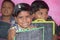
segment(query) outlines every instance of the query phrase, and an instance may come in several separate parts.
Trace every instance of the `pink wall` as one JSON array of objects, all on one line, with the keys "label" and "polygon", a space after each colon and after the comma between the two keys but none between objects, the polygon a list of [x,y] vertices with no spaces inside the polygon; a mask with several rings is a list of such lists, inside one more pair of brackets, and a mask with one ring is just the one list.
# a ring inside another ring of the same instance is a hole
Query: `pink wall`
[{"label": "pink wall", "polygon": [[[52,16],[52,17],[56,22],[59,26],[60,24],[60,0],[44,0],[46,3],[47,1],[47,3],[49,6],[50,10],[49,11],[49,15]],[[21,2],[31,4],[34,0],[11,0],[14,1],[15,4],[19,3],[23,3]],[[1,2],[4,0],[1,0],[0,3],[1,6]]]},{"label": "pink wall", "polygon": [[15,2],[15,4],[20,3],[26,3],[30,4],[35,0],[11,0]]},{"label": "pink wall", "polygon": [[47,1],[47,3],[49,6],[50,10],[49,11],[49,15],[52,16],[52,17],[56,22],[59,26],[60,24],[60,0],[44,0],[46,3]]}]

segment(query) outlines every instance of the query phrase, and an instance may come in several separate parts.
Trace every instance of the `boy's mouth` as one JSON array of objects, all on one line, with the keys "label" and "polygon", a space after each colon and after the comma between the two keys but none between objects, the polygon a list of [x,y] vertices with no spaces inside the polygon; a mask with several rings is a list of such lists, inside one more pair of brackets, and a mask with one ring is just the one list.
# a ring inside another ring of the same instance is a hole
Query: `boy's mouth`
[{"label": "boy's mouth", "polygon": [[28,27],[28,23],[23,23],[24,28],[25,27]]}]

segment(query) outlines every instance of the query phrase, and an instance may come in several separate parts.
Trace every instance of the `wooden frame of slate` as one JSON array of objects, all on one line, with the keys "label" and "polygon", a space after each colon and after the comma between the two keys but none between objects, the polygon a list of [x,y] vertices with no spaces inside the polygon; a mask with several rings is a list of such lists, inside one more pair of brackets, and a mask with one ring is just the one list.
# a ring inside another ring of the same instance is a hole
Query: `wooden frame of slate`
[{"label": "wooden frame of slate", "polygon": [[[44,27],[40,27],[38,28],[34,28],[30,30],[19,31],[16,35],[17,36],[13,39],[16,40],[44,40]],[[41,34],[41,35],[40,36],[40,34]]]},{"label": "wooden frame of slate", "polygon": [[44,40],[53,40],[53,35],[55,35],[55,23],[52,21],[42,21],[39,19],[32,22],[33,25],[39,27],[37,28],[42,27],[44,27]]}]

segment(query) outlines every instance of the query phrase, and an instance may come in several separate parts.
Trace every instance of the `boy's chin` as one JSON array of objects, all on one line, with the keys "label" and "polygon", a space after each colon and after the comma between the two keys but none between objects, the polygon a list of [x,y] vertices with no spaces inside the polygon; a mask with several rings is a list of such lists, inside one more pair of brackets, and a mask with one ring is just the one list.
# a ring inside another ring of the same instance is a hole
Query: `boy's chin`
[{"label": "boy's chin", "polygon": [[28,28],[28,26],[26,25],[24,25],[23,28]]},{"label": "boy's chin", "polygon": [[22,27],[26,28],[30,25],[27,23],[26,23],[22,25],[24,26]]}]

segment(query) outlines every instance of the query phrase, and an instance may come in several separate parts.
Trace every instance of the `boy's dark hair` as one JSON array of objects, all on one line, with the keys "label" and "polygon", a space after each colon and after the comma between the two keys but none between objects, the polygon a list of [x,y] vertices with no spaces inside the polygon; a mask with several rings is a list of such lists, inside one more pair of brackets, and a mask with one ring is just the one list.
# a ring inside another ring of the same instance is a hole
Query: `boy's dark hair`
[{"label": "boy's dark hair", "polygon": [[13,1],[9,0],[4,0],[2,3],[2,7],[5,1],[6,2],[10,2],[13,6],[14,8],[15,6],[15,5]]},{"label": "boy's dark hair", "polygon": [[31,5],[32,11],[33,13],[37,12],[40,8],[43,9],[48,9],[49,11],[49,8],[46,2],[42,1],[34,1]]},{"label": "boy's dark hair", "polygon": [[[17,4],[14,9],[14,12],[13,16],[17,17],[19,13],[19,12],[24,11],[29,11],[30,13],[30,8],[31,8],[29,4],[25,3],[19,3],[21,4]],[[31,16],[31,13],[30,14]]]}]

